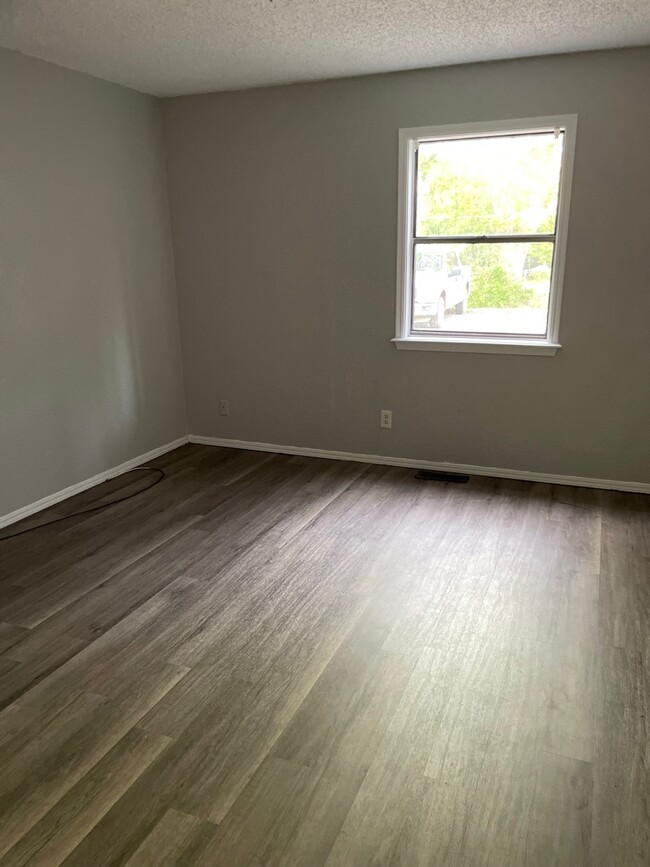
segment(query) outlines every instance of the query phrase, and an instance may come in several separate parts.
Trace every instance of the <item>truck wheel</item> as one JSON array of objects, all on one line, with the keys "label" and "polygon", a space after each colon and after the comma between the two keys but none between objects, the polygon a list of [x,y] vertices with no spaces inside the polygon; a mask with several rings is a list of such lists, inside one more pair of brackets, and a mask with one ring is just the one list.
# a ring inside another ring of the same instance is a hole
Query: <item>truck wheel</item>
[{"label": "truck wheel", "polygon": [[469,284],[467,284],[465,290],[465,296],[463,300],[457,304],[456,304],[454,309],[456,314],[465,314],[467,311],[467,305],[469,293]]},{"label": "truck wheel", "polygon": [[444,327],[446,308],[446,302],[445,295],[442,293],[438,300],[436,316],[436,326],[439,330]]}]

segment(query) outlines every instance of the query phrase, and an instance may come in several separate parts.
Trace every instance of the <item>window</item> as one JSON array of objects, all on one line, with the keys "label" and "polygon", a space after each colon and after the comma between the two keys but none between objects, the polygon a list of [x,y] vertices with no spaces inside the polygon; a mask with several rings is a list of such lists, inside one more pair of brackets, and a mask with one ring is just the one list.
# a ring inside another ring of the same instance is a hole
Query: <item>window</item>
[{"label": "window", "polygon": [[398,348],[538,354],[554,354],[558,348],[560,304],[576,124],[575,115],[482,124],[400,130],[400,166],[397,318],[396,344]]}]

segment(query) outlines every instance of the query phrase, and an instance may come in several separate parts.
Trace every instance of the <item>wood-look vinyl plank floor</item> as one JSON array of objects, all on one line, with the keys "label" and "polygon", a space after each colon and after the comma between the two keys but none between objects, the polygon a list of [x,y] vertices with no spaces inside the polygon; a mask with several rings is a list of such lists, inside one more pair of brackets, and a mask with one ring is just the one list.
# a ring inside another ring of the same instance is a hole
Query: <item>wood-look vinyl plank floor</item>
[{"label": "wood-look vinyl plank floor", "polygon": [[[167,475],[157,487],[101,512],[83,515],[0,544],[0,866],[138,867],[648,867],[650,857],[650,497],[478,477],[463,486],[419,481],[406,469],[187,445],[154,461]],[[110,480],[5,532],[139,490],[146,480],[136,475]]]}]

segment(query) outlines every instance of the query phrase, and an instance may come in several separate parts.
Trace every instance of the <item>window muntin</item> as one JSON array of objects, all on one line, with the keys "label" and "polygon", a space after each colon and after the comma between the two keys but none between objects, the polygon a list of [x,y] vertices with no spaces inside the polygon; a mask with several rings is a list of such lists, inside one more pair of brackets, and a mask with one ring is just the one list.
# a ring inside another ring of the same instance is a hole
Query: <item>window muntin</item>
[{"label": "window muntin", "polygon": [[401,131],[402,218],[398,304],[398,338],[428,340],[492,340],[554,343],[557,339],[561,277],[568,210],[568,198],[576,119],[570,117],[544,118],[535,126],[516,121],[476,127],[433,128]]}]

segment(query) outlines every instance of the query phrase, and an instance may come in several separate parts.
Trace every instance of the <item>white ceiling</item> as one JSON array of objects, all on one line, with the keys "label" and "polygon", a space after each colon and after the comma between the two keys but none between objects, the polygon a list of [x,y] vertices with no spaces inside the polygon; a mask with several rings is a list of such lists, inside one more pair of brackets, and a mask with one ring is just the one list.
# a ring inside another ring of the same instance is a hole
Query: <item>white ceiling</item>
[{"label": "white ceiling", "polygon": [[650,43],[650,0],[367,0],[0,0],[0,45],[159,96],[225,90],[474,61]]}]

